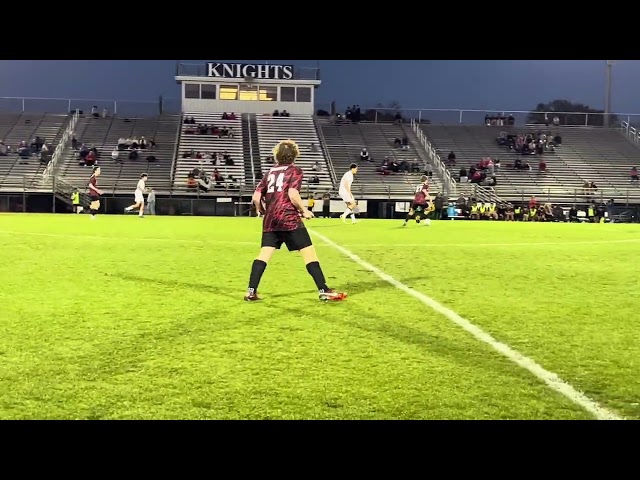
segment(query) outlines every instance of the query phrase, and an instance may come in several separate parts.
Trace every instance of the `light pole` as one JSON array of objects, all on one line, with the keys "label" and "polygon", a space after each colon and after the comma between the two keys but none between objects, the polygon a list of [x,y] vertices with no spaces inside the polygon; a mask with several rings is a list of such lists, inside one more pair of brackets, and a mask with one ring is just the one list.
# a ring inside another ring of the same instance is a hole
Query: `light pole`
[{"label": "light pole", "polygon": [[611,102],[612,78],[612,67],[615,61],[611,60],[606,60],[606,81],[605,104],[605,113],[603,126],[610,127]]}]

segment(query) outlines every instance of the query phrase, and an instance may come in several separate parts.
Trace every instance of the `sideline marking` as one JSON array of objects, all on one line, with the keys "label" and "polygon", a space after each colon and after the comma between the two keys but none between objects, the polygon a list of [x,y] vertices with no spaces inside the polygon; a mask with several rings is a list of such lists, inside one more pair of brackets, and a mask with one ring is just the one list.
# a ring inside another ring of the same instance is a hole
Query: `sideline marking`
[{"label": "sideline marking", "polygon": [[532,359],[516,351],[504,343],[497,340],[480,328],[430,297],[409,287],[353,253],[342,246],[334,242],[322,234],[312,231],[314,235],[326,244],[350,259],[361,267],[373,273],[396,288],[415,298],[460,327],[480,341],[490,346],[511,361],[528,371],[555,391],[561,394],[577,405],[592,413],[598,420],[622,420],[623,418],[586,396],[564,381],[556,374],[545,369]]}]

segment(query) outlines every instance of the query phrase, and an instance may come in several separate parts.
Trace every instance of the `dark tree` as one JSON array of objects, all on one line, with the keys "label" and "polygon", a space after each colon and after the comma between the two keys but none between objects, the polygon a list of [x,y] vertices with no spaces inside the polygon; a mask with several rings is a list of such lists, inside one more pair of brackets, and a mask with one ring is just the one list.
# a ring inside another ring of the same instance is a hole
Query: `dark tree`
[{"label": "dark tree", "polygon": [[[534,110],[527,115],[527,123],[543,124],[552,122],[554,117],[559,117],[560,125],[577,126],[604,126],[604,111],[595,109],[583,104],[570,102],[571,101],[559,99],[548,103],[539,103]],[[610,114],[609,126],[616,126],[620,121],[616,115]],[[545,121],[545,111],[548,115]]]}]

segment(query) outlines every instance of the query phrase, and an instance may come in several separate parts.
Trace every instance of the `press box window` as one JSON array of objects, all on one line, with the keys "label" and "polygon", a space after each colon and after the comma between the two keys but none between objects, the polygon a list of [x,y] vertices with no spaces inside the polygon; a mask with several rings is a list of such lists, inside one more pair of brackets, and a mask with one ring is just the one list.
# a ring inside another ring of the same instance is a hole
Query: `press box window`
[{"label": "press box window", "polygon": [[202,84],[201,87],[201,98],[204,99],[211,99],[215,100],[216,98],[216,86],[214,85]]},{"label": "press box window", "polygon": [[185,98],[194,99],[199,99],[200,97],[200,84],[187,84],[189,83],[185,84]]}]

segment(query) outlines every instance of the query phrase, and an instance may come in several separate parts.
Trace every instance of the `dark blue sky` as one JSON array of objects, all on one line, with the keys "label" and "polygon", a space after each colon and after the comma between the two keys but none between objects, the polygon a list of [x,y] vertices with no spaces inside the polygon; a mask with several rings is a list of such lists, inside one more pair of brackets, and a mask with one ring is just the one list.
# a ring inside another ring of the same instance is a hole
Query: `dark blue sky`
[{"label": "dark blue sky", "polygon": [[[321,60],[323,84],[318,91],[319,107],[335,99],[340,107],[356,102],[363,107],[398,100],[404,108],[459,108],[501,110],[529,110],[539,103],[562,97],[601,109],[604,105],[605,77],[605,61],[570,60],[486,61],[425,61]],[[0,61],[0,97],[43,97],[130,100],[156,100],[158,96],[178,97],[178,88],[174,79],[176,60],[111,60],[61,61],[43,60],[39,61]],[[614,67],[613,108],[614,112],[631,113],[640,112],[640,96],[636,91],[640,75],[640,61],[618,61]],[[316,60],[270,60],[269,62],[314,67]],[[265,60],[221,60],[232,62],[259,63]],[[208,60],[183,60],[189,63],[202,63]]]}]

